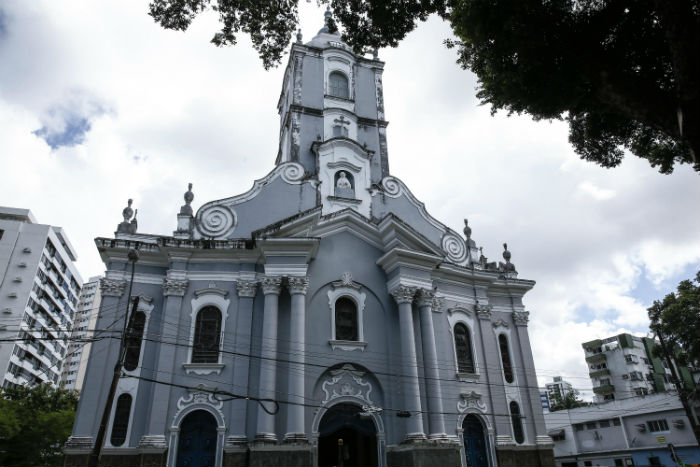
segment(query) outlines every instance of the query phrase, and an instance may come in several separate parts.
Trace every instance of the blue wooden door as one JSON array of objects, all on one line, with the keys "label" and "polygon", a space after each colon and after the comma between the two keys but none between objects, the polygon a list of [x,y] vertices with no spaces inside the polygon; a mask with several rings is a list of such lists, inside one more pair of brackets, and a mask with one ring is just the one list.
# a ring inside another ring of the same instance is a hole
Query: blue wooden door
[{"label": "blue wooden door", "polygon": [[187,415],[183,420],[180,426],[180,431],[176,467],[213,467],[215,463],[216,453],[217,427],[216,420],[209,412],[202,410],[198,410]]},{"label": "blue wooden door", "polygon": [[486,443],[483,426],[479,419],[475,416],[470,414],[465,419],[463,423],[463,433],[466,461],[467,467],[488,467]]}]

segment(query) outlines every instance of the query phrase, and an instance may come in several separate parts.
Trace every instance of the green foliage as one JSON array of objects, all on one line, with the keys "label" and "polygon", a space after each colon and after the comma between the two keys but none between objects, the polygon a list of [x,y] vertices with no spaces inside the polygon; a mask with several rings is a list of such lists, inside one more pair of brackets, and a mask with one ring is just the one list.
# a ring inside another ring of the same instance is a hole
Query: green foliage
[{"label": "green foliage", "polygon": [[674,357],[680,365],[691,365],[700,361],[700,272],[698,272],[694,280],[685,280],[680,282],[675,293],[668,294],[660,301],[656,300],[648,310],[652,330],[663,335],[667,349],[676,349],[680,346],[681,352],[676,352]]},{"label": "green foliage", "polygon": [[60,466],[64,463],[61,448],[70,435],[77,405],[78,398],[75,392],[54,388],[46,383],[35,387],[4,388],[0,390],[0,465],[9,466]]},{"label": "green foliage", "polygon": [[587,405],[584,401],[580,399],[580,393],[576,390],[572,390],[563,397],[559,394],[553,394],[550,398],[550,412],[553,412],[561,410],[571,409]]},{"label": "green foliage", "polygon": [[[690,163],[700,172],[697,156],[700,152],[700,61],[696,58],[700,45],[700,0],[694,0],[383,0],[318,0],[330,4],[334,18],[329,26],[335,30],[337,20],[344,28],[343,39],[357,51],[388,46],[394,47],[419,23],[433,13],[449,21],[457,39],[444,41],[447,46],[456,48],[460,65],[476,74],[479,81],[478,96],[483,104],[489,104],[493,112],[526,113],[537,119],[560,119],[569,122],[571,143],[580,157],[610,168],[619,165],[627,151],[647,160],[662,173],[671,173],[676,164]],[[298,22],[297,3],[292,0],[273,2],[240,2],[233,0],[151,0],[150,15],[164,27],[184,31],[199,13],[210,7],[219,13],[222,28],[211,41],[219,45],[236,44],[235,33],[242,31],[250,34],[266,68],[279,64]]]}]

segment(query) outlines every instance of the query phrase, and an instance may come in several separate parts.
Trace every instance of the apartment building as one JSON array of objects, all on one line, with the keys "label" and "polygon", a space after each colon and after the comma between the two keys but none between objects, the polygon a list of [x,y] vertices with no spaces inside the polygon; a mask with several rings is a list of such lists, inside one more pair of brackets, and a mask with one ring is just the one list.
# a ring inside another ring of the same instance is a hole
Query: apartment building
[{"label": "apartment building", "polygon": [[58,385],[82,285],[82,280],[74,264],[77,254],[62,228],[38,223],[29,209],[0,207],[0,330],[0,383],[4,387],[47,382]]},{"label": "apartment building", "polygon": [[94,335],[95,325],[101,301],[101,292],[99,287],[101,276],[96,276],[91,278],[83,286],[78,302],[76,315],[66,358],[64,364],[61,379],[61,384],[65,389],[81,391],[91,345],[89,341]]}]

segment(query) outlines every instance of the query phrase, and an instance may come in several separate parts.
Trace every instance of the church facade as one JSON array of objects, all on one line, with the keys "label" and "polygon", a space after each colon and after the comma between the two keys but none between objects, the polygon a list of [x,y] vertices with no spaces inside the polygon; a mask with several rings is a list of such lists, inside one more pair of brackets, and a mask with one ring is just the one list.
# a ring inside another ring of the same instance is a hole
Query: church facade
[{"label": "church facade", "polygon": [[[105,432],[100,465],[186,466],[343,466],[348,467],[553,465],[551,438],[547,437],[528,334],[528,314],[521,300],[535,282],[518,278],[506,246],[501,263],[487,262],[465,224],[464,236],[437,221],[389,169],[382,87],[383,61],[355,54],[325,27],[309,43],[293,43],[279,102],[280,144],[275,168],[244,194],[204,204],[194,213],[191,184],[177,218],[177,230],[168,236],[138,233],[130,202],[114,238],[95,239],[107,269],[101,284],[102,302],[96,329],[121,329],[127,304],[132,302],[122,369]],[[72,436],[64,447],[67,466],[86,465],[98,432],[120,346],[119,338],[94,341]],[[131,299],[129,303],[130,250],[137,250]]]}]

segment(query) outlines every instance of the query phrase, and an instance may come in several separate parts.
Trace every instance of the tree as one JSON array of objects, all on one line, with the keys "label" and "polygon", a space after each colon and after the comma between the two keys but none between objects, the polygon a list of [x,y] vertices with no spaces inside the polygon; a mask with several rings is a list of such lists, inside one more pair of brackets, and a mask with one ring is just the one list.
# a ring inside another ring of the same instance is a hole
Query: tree
[{"label": "tree", "polygon": [[[343,39],[358,51],[395,45],[432,13],[449,21],[457,39],[445,41],[448,47],[457,48],[459,65],[477,74],[479,84],[477,96],[495,112],[502,109],[511,113],[528,113],[535,119],[558,119],[567,121],[570,129],[569,141],[581,157],[607,167],[615,167],[621,163],[626,150],[648,161],[662,173],[671,173],[676,164],[690,163],[699,172],[698,154],[700,150],[700,61],[696,59],[700,44],[700,0],[320,0],[331,5],[334,18],[344,27]],[[249,33],[266,69],[279,63],[298,23],[297,1],[292,0],[269,2],[240,2],[233,0],[151,0],[150,15],[165,28],[185,31],[196,16],[209,8],[218,12],[222,26],[211,41],[219,46],[235,44],[237,32]],[[330,20],[331,31],[337,24]]]},{"label": "tree", "polygon": [[648,310],[652,330],[662,335],[667,349],[681,348],[682,352],[675,352],[674,357],[678,364],[685,366],[693,366],[700,361],[700,270],[693,281],[687,280],[680,282],[675,293],[668,294],[660,301],[654,301],[652,306]]},{"label": "tree", "polygon": [[74,419],[78,398],[75,392],[54,388],[46,383],[33,387],[21,386],[17,388],[0,388],[0,465],[13,466],[60,466],[64,463],[61,448],[70,435]]},{"label": "tree", "polygon": [[550,412],[555,412],[555,411],[571,409],[579,407],[586,405],[584,401],[579,398],[580,394],[578,390],[573,390],[562,397],[560,394],[556,393],[552,394],[550,398]]}]

